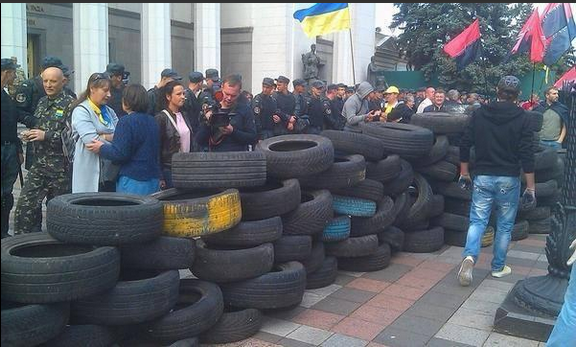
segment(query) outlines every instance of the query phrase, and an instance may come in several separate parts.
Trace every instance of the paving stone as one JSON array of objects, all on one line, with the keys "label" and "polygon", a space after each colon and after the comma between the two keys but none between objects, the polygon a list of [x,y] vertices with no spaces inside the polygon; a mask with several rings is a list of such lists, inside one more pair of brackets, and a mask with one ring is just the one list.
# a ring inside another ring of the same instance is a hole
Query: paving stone
[{"label": "paving stone", "polygon": [[458,342],[447,340],[440,338],[434,337],[425,345],[428,347],[470,347],[470,345]]},{"label": "paving stone", "polygon": [[494,316],[489,316],[484,313],[464,308],[462,308],[457,310],[455,314],[448,320],[448,323],[451,323],[481,330],[492,331],[493,327],[494,320]]},{"label": "paving stone", "polygon": [[265,315],[276,318],[284,320],[289,321],[294,317],[304,311],[307,308],[301,306],[297,306],[297,307],[291,309],[279,310],[271,310],[265,311]]},{"label": "paving stone", "polygon": [[292,319],[293,322],[309,326],[326,330],[329,330],[335,325],[342,320],[345,316],[313,309],[307,309]]},{"label": "paving stone", "polygon": [[489,316],[494,317],[498,308],[500,304],[481,301],[467,299],[462,305],[460,309],[467,309]]},{"label": "paving stone", "polygon": [[507,296],[508,292],[504,292],[491,289],[481,289],[473,292],[469,298],[471,300],[475,300],[487,302],[492,303],[501,304]]},{"label": "paving stone", "polygon": [[414,301],[382,293],[376,296],[365,304],[368,305],[381,308],[390,309],[401,311],[404,311],[411,307],[414,303]]},{"label": "paving stone", "polygon": [[455,296],[468,297],[475,290],[475,286],[472,285],[468,287],[464,287],[460,286],[456,280],[453,280],[445,282],[441,282],[435,285],[429,292],[437,292]]},{"label": "paving stone", "polygon": [[441,321],[445,322],[450,318],[456,309],[443,307],[436,305],[421,303],[413,306],[404,313],[408,315],[420,317],[424,317],[429,319]]},{"label": "paving stone", "polygon": [[533,265],[533,269],[534,268],[542,269],[547,271],[548,265],[549,265],[548,261],[535,261],[537,262]]},{"label": "paving stone", "polygon": [[259,331],[270,333],[279,336],[284,337],[295,330],[301,326],[301,325],[291,322],[279,319],[267,317],[264,317],[263,325]]},{"label": "paving stone", "polygon": [[543,269],[533,268],[532,268],[530,272],[527,276],[528,277],[539,276],[543,276],[548,274],[548,271]]},{"label": "paving stone", "polygon": [[359,319],[348,317],[343,320],[331,329],[335,332],[369,341],[370,341],[380,333],[386,326],[378,324]]},{"label": "paving stone", "polygon": [[488,347],[535,347],[539,345],[539,342],[537,341],[502,334],[494,332],[493,331],[485,342],[483,346]]},{"label": "paving stone", "polygon": [[[233,344],[230,346],[239,347],[280,347],[280,345],[253,338],[249,338],[245,340],[237,343],[241,343],[240,344],[230,343],[228,344]],[[220,344],[216,346],[223,346]]]},{"label": "paving stone", "polygon": [[508,283],[501,281],[498,279],[485,279],[480,285],[478,288],[487,287],[505,292],[509,292],[513,287]]},{"label": "paving stone", "polygon": [[328,296],[341,289],[342,287],[341,285],[331,284],[327,286],[322,288],[321,288],[309,290],[305,291],[308,292],[313,293],[324,297]]},{"label": "paving stone", "polygon": [[332,293],[331,297],[347,300],[353,302],[362,303],[366,302],[375,296],[377,293],[366,291],[361,290],[353,288],[344,287]]},{"label": "paving stone", "polygon": [[398,328],[407,331],[423,335],[432,336],[436,334],[444,324],[443,322],[422,317],[407,315],[408,314],[403,314],[395,320],[389,327],[394,328]]},{"label": "paving stone", "polygon": [[381,281],[394,282],[399,279],[405,274],[410,271],[412,267],[400,264],[393,264],[386,268],[378,271],[373,272],[369,272],[364,275],[365,278]]},{"label": "paving stone", "polygon": [[519,258],[512,256],[511,257],[508,253],[506,260],[506,264],[507,264],[512,267],[517,266],[533,267],[538,259],[529,259]]},{"label": "paving stone", "polygon": [[363,347],[367,345],[368,341],[348,336],[338,333],[333,334],[328,340],[321,344],[322,347]]},{"label": "paving stone", "polygon": [[304,294],[302,302],[301,301],[300,306],[305,308],[309,308],[313,306],[327,297],[326,296],[322,296],[306,291]]},{"label": "paving stone", "polygon": [[436,270],[441,271],[445,271],[447,272],[453,270],[455,266],[455,264],[442,262],[435,259],[431,259],[433,260],[426,260],[419,265],[418,267],[420,268]]},{"label": "paving stone", "polygon": [[367,273],[365,272],[356,272],[340,270],[337,272],[346,275],[348,275],[354,277],[360,277]]},{"label": "paving stone", "polygon": [[416,288],[427,291],[435,285],[442,277],[438,278],[440,279],[432,280],[426,279],[421,277],[417,277],[413,276],[409,273],[399,279],[396,283],[401,285],[408,286]]},{"label": "paving stone", "polygon": [[453,324],[447,322],[434,337],[460,342],[474,346],[480,346],[483,344],[490,334],[490,332],[471,328]]},{"label": "paving stone", "polygon": [[350,314],[363,304],[362,303],[352,302],[345,300],[336,298],[329,296],[312,306],[313,309],[322,310],[324,311],[342,315],[346,315],[346,316]]},{"label": "paving stone", "polygon": [[545,253],[545,249],[544,246],[536,246],[528,245],[516,244],[512,250],[516,251],[527,252],[535,253],[540,254]]},{"label": "paving stone", "polygon": [[422,263],[424,261],[421,259],[416,257],[401,253],[399,253],[391,258],[391,263],[396,264],[401,264],[410,266],[414,267]]},{"label": "paving stone", "polygon": [[433,291],[429,291],[416,302],[415,304],[425,303],[439,305],[450,308],[457,308],[464,302],[467,297],[466,295],[461,296],[451,295],[443,293]]},{"label": "paving stone", "polygon": [[424,346],[428,342],[431,337],[426,335],[417,334],[402,329],[389,327],[380,333],[374,340],[375,342],[383,344],[387,346],[396,347],[420,347]]},{"label": "paving stone", "polygon": [[387,282],[369,279],[361,277],[362,278],[357,278],[348,283],[345,287],[352,288],[367,291],[378,293],[382,291],[387,287],[391,285],[391,284]]},{"label": "paving stone", "polygon": [[493,280],[497,280],[515,285],[518,281],[523,280],[527,277],[524,275],[514,274],[513,272],[513,274],[506,276],[502,278],[494,278],[491,276],[488,277],[488,278]]},{"label": "paving stone", "polygon": [[318,346],[331,336],[333,335],[333,332],[327,331],[320,329],[318,329],[304,325],[302,325],[297,329],[286,336],[288,338],[296,340]]},{"label": "paving stone", "polygon": [[385,294],[410,300],[417,300],[425,294],[426,290],[411,287],[398,284],[393,284],[385,289],[379,294]]},{"label": "paving stone", "polygon": [[356,279],[357,278],[349,275],[343,274],[339,272],[334,283],[335,284],[343,286],[347,285],[347,284]]},{"label": "paving stone", "polygon": [[368,304],[364,304],[351,314],[350,313],[350,317],[359,319],[370,322],[375,323],[386,326],[390,325],[397,318],[405,311],[401,310],[398,310],[382,308],[372,306]]},{"label": "paving stone", "polygon": [[277,343],[284,338],[280,336],[265,332],[259,331],[259,332],[255,334],[252,338],[260,339],[261,340],[272,343]]},{"label": "paving stone", "polygon": [[314,347],[315,345],[308,343],[303,342],[289,338],[283,338],[276,344],[279,344],[283,346],[284,347]]}]

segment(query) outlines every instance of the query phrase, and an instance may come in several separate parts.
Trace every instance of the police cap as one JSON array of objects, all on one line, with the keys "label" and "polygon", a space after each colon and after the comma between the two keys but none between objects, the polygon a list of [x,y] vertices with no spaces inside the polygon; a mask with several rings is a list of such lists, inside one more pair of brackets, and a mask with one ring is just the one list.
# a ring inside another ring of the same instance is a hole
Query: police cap
[{"label": "police cap", "polygon": [[312,88],[313,87],[316,88],[323,89],[325,86],[324,82],[320,80],[316,80],[311,83]]},{"label": "police cap", "polygon": [[338,89],[338,85],[334,84],[331,84],[327,86],[327,91],[331,91],[336,90]]},{"label": "police cap", "polygon": [[68,77],[75,72],[72,70],[67,66],[62,66],[61,69],[63,73],[64,76],[68,78]]},{"label": "police cap", "polygon": [[56,67],[61,69],[63,65],[63,64],[60,58],[53,56],[45,56],[42,62],[42,68],[43,70],[50,67]]},{"label": "police cap", "polygon": [[275,80],[278,82],[284,83],[288,84],[290,81],[291,80],[286,77],[281,75]]},{"label": "police cap", "polygon": [[338,89],[339,88],[343,88],[346,89],[347,87],[347,85],[343,83],[341,83],[337,84]]},{"label": "police cap", "polygon": [[210,79],[215,82],[219,81],[219,73],[217,69],[210,68],[205,71],[205,75],[206,79]]},{"label": "police cap", "polygon": [[294,80],[293,81],[293,85],[294,87],[299,86],[306,86],[307,83],[306,82],[304,79],[296,79]]},{"label": "police cap", "polygon": [[2,71],[7,70],[16,70],[19,66],[18,64],[14,63],[14,61],[12,59],[8,58],[2,58],[1,61],[1,69]]},{"label": "police cap", "polygon": [[109,63],[106,68],[106,72],[111,76],[122,75],[124,74],[125,69],[124,65],[117,63]]},{"label": "police cap", "polygon": [[199,83],[203,81],[204,79],[203,73],[195,71],[189,74],[189,81],[192,83]]},{"label": "police cap", "polygon": [[274,80],[271,78],[267,77],[263,79],[262,84],[263,85],[267,86],[271,86],[271,87],[275,85]]},{"label": "police cap", "polygon": [[161,73],[161,78],[167,77],[176,80],[182,80],[182,77],[174,70],[170,68],[165,68]]}]

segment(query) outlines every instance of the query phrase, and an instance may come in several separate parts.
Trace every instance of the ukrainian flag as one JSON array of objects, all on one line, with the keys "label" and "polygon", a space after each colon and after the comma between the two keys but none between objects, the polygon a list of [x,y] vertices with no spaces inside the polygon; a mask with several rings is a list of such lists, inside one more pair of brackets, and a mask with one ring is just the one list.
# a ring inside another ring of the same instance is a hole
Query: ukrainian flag
[{"label": "ukrainian flag", "polygon": [[304,31],[309,37],[314,37],[332,32],[350,28],[350,17],[348,3],[318,3],[309,8],[296,11],[293,16],[296,19],[300,21]]}]

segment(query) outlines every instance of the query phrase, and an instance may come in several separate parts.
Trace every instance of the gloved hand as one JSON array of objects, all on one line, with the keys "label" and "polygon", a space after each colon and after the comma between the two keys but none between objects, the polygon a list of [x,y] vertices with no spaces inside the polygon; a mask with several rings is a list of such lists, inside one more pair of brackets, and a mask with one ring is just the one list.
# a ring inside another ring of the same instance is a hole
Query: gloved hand
[{"label": "gloved hand", "polygon": [[571,257],[568,259],[567,264],[569,266],[573,264],[576,260],[576,239],[571,243],[570,248],[571,249],[575,250],[574,251]]},{"label": "gloved hand", "polygon": [[472,182],[471,178],[469,174],[461,174],[458,181],[458,185],[464,190],[471,190],[472,186]]},{"label": "gloved hand", "polygon": [[534,209],[536,206],[536,202],[535,191],[534,189],[526,188],[523,194],[520,199],[520,205],[522,210],[525,211]]}]

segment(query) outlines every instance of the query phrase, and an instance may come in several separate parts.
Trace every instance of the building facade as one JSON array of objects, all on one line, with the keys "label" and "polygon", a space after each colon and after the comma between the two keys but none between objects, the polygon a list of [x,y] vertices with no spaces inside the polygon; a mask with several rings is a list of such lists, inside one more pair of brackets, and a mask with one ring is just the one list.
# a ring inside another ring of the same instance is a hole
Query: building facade
[{"label": "building facade", "polygon": [[[184,76],[193,71],[204,71],[209,68],[218,68],[222,76],[232,73],[242,74],[245,89],[258,93],[262,78],[283,75],[293,78],[302,77],[303,69],[301,55],[309,51],[312,43],[317,44],[317,53],[321,60],[320,78],[328,82],[358,83],[366,78],[366,67],[375,51],[375,4],[350,3],[352,30],[338,32],[315,38],[308,38],[303,32],[298,21],[293,18],[294,11],[312,4],[199,3],[177,4],[77,3],[72,4],[54,3],[2,3],[2,57],[15,56],[30,76],[38,74],[42,58],[47,55],[59,56],[74,72],[72,88],[77,92],[83,89],[91,73],[104,70],[109,62],[122,63],[131,74],[130,79],[149,88],[157,82],[163,69],[170,66]],[[351,37],[354,51],[354,73],[352,69]]]}]

